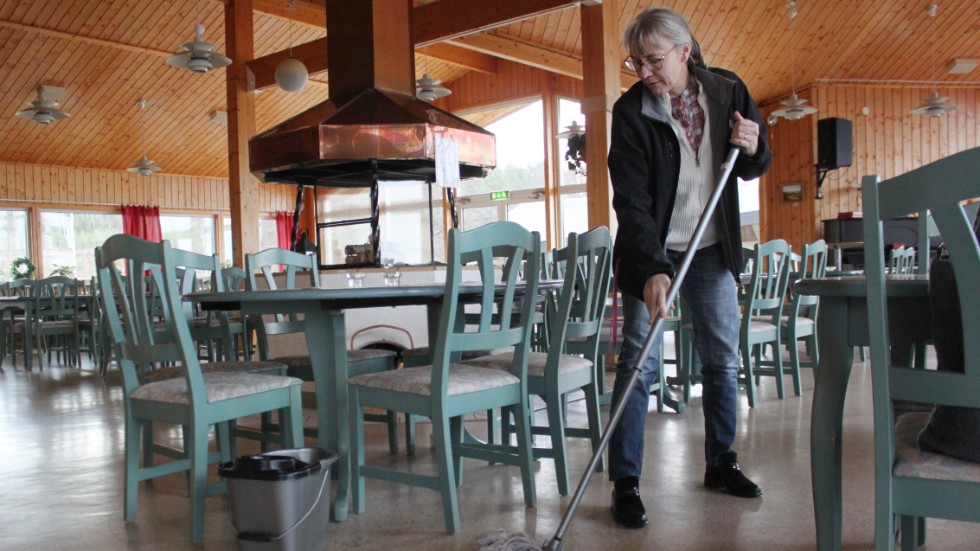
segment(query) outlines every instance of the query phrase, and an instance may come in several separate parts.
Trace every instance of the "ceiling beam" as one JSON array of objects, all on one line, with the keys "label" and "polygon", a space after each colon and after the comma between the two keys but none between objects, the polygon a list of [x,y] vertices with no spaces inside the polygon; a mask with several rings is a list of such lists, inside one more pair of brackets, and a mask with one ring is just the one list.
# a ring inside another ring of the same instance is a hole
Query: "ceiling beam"
[{"label": "ceiling beam", "polygon": [[487,74],[496,74],[497,70],[495,57],[469,49],[464,48],[448,43],[437,43],[426,46],[416,53],[436,59],[445,63]]},{"label": "ceiling beam", "polygon": [[[548,50],[523,42],[494,35],[481,34],[457,38],[448,42],[460,47],[547,71],[578,79],[583,79],[582,58]],[[633,73],[620,72],[620,83],[623,90],[627,89],[637,81],[637,77]]]},{"label": "ceiling beam", "polygon": [[0,28],[5,28],[27,32],[34,32],[45,36],[77,42],[112,48],[132,52],[152,55],[160,57],[170,57],[174,52],[157,50],[104,39],[97,38],[66,32],[4,20],[0,20]]},{"label": "ceiling beam", "polygon": [[[478,6],[469,0],[443,0],[414,8],[413,13],[413,41],[416,46],[424,46],[467,34],[481,31],[577,5],[580,1],[566,0],[523,0],[519,2],[512,0],[483,0]],[[246,64],[255,76],[255,89],[261,89],[275,85],[274,73],[280,62],[289,57],[289,51],[285,50],[251,60]],[[293,56],[305,64],[310,74],[326,70],[326,37],[293,48]]]},{"label": "ceiling beam", "polygon": [[291,10],[287,0],[253,0],[253,11],[283,19],[287,19],[297,23],[304,24],[325,29],[326,16],[324,0],[294,0]]}]

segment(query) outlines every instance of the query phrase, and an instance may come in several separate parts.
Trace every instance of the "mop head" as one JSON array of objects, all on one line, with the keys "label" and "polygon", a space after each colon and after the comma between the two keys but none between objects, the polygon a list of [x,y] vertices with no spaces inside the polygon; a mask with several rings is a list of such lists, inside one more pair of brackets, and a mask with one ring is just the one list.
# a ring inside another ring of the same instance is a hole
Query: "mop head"
[{"label": "mop head", "polygon": [[484,535],[477,541],[478,551],[541,551],[542,548],[522,533],[508,534],[501,530],[498,530]]}]

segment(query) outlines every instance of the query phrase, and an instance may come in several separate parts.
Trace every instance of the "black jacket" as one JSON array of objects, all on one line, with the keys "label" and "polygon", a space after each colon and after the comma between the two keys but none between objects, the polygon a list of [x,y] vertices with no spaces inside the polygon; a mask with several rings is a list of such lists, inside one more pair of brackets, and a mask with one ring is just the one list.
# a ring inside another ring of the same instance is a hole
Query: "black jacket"
[{"label": "black jacket", "polygon": [[[619,289],[642,299],[644,283],[652,276],[661,273],[674,277],[674,266],[666,256],[665,243],[675,199],[680,169],[680,145],[661,103],[640,80],[614,104],[608,164],[613,188],[613,205],[619,223],[614,251]],[[697,68],[693,72],[707,95],[713,161],[717,174],[730,146],[729,139],[735,111],[759,124],[760,132],[756,156],[739,156],[714,215],[720,222],[721,243],[733,277],[737,278],[742,266],[740,215],[736,178],[753,179],[765,173],[771,162],[766,126],[745,85],[733,72],[715,68],[708,70]]]}]

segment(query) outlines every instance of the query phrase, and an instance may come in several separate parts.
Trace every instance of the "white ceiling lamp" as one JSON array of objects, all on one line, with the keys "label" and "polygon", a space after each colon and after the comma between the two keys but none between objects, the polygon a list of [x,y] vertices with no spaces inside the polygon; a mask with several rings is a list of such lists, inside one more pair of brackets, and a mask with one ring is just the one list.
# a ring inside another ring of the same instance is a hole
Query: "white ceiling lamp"
[{"label": "white ceiling lamp", "polygon": [[565,127],[565,130],[557,134],[556,137],[559,139],[568,139],[575,136],[580,136],[585,134],[585,127],[581,126],[575,121],[573,120],[571,125]]},{"label": "white ceiling lamp", "polygon": [[196,73],[205,73],[213,69],[225,67],[232,63],[231,59],[217,52],[217,46],[204,40],[203,35],[205,28],[200,21],[200,14],[198,9],[193,41],[183,44],[177,53],[167,58],[167,64]]},{"label": "white ceiling lamp", "polygon": [[[283,90],[287,92],[295,92],[304,88],[308,81],[309,76],[308,71],[303,62],[293,57],[292,20],[288,19],[289,58],[280,62],[275,71],[275,80],[278,86]],[[288,1],[287,9],[291,12],[293,8],[293,0]]]},{"label": "white ceiling lamp", "polygon": [[58,87],[45,85],[38,85],[38,97],[35,101],[27,102],[33,107],[15,113],[16,116],[32,120],[37,123],[43,125],[47,125],[56,120],[68,118],[69,114],[58,109],[59,105],[59,101],[63,99],[66,89]]},{"label": "white ceiling lamp", "polygon": [[[944,96],[940,96],[937,90],[934,89],[933,93],[923,100],[923,104],[911,111],[912,114],[929,116],[930,117],[942,117],[948,112],[956,109],[956,106],[947,103],[949,98]],[[933,33],[932,48],[932,74],[934,83],[936,76],[936,60],[935,33]],[[928,16],[934,20],[938,10],[938,4],[930,4],[926,9]]]},{"label": "white ceiling lamp", "polygon": [[[156,172],[160,172],[162,168],[158,166],[144,153],[127,171],[136,173],[143,176],[149,176]],[[142,115],[139,113],[140,141],[145,148],[143,133],[143,128]],[[148,100],[141,99],[138,104],[141,114],[145,109]]]},{"label": "white ceiling lamp", "polygon": [[417,92],[416,97],[424,101],[430,102],[449,95],[453,92],[441,85],[441,81],[432,77],[428,73],[424,73],[422,78],[416,80],[417,88]]},{"label": "white ceiling lamp", "polygon": [[784,5],[787,8],[790,21],[789,27],[790,31],[790,47],[792,90],[790,98],[781,102],[784,107],[773,112],[767,120],[770,125],[775,125],[780,117],[790,120],[799,120],[806,116],[818,112],[817,108],[806,105],[808,100],[799,98],[796,92],[795,81],[795,44],[793,32],[794,27],[793,22],[798,14],[798,12],[795,1],[791,0]]}]

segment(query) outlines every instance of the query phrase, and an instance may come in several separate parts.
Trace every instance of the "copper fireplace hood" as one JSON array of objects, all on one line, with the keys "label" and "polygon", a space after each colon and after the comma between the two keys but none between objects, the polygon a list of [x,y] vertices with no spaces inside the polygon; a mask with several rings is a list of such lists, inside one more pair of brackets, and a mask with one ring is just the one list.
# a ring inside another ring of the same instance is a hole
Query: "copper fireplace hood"
[{"label": "copper fireplace hood", "polygon": [[329,71],[328,100],[250,139],[249,148],[251,171],[263,182],[335,187],[376,185],[377,180],[415,180],[434,181],[437,136],[452,138],[457,144],[460,175],[462,179],[486,176],[496,163],[494,137],[492,133],[415,97],[414,53],[411,28],[412,0],[327,0],[327,56]]}]

